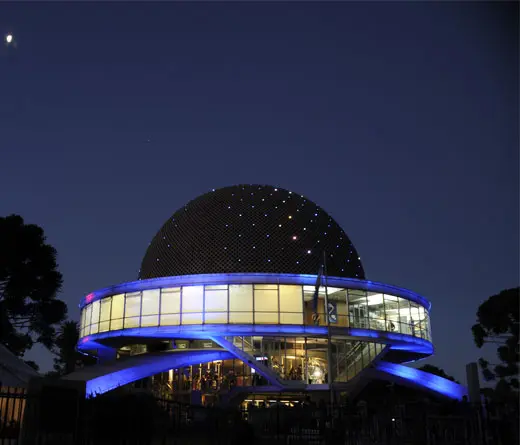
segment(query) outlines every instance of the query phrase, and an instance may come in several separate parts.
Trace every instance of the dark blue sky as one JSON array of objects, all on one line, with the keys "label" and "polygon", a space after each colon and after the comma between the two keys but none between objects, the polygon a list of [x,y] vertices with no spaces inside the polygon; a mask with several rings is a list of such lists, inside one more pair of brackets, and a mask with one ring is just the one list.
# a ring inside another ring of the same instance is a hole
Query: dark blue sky
[{"label": "dark blue sky", "polygon": [[[0,215],[19,213],[29,222],[41,225],[58,251],[65,283],[61,297],[69,304],[71,318],[78,318],[77,302],[91,290],[135,278],[147,245],[161,225],[180,205],[212,188],[239,183],[275,184],[308,196],[329,212],[345,229],[360,252],[368,278],[411,288],[432,300],[432,329],[437,353],[430,361],[464,381],[464,364],[479,357],[470,332],[479,303],[502,289],[518,285],[519,258],[518,156],[518,6],[513,3],[400,3],[96,3],[0,4],[0,32],[14,32],[18,48],[0,49]],[[51,356],[37,349],[29,355],[48,369],[51,365]]]}]

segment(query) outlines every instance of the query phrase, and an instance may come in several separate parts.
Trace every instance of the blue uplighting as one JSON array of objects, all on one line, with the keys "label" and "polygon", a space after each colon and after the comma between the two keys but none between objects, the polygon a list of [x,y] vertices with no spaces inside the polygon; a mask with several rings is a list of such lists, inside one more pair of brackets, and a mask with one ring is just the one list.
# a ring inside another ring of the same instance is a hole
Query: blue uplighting
[{"label": "blue uplighting", "polygon": [[[151,357],[147,355],[136,356],[129,359],[112,362],[106,365],[99,365],[84,369],[82,373],[75,373],[71,379],[78,380],[86,380],[86,388],[87,396],[93,396],[105,393],[116,388],[153,375],[170,370],[218,360],[225,360],[233,357],[232,354],[226,351],[204,350],[197,350],[191,351],[184,351],[165,353]],[[121,369],[121,366],[126,366]]]},{"label": "blue uplighting", "polygon": [[459,384],[435,375],[414,368],[383,361],[379,361],[374,364],[375,369],[403,379],[412,383],[441,394],[452,399],[461,400],[465,396],[467,396],[467,388]]},{"label": "blue uplighting", "polygon": [[[123,283],[92,292],[81,301],[80,308],[89,303],[111,295],[141,291],[143,290],[191,285],[244,284],[277,284],[315,285],[317,277],[316,275],[296,274],[252,273],[231,273],[229,274],[205,274],[162,277]],[[328,286],[390,294],[418,303],[429,311],[432,304],[425,298],[407,289],[381,283],[353,278],[335,277],[327,277]]]}]

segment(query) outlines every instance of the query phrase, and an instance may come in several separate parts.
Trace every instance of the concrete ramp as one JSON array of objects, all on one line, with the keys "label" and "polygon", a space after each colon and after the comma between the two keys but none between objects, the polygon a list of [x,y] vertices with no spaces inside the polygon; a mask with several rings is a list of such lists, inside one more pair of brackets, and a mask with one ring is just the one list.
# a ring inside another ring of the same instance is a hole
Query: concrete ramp
[{"label": "concrete ramp", "polygon": [[82,381],[86,382],[86,388],[87,396],[93,396],[107,392],[116,388],[153,375],[173,369],[204,363],[216,360],[225,360],[234,357],[231,353],[223,350],[207,349],[195,350],[191,349],[152,353],[147,353],[84,368],[62,378],[68,380]]},{"label": "concrete ramp", "polygon": [[373,369],[367,369],[367,375],[370,374],[370,377],[385,380],[405,386],[411,387],[416,389],[419,388],[456,400],[460,400],[467,395],[467,388],[464,386],[444,378],[410,367],[380,360],[374,364]]}]

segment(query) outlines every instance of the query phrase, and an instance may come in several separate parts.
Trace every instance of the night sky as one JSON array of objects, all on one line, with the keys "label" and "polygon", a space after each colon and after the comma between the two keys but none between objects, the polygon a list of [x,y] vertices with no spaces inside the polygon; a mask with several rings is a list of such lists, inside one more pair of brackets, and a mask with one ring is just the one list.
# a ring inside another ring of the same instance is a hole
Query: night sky
[{"label": "night sky", "polygon": [[[473,344],[471,329],[479,303],[502,289],[518,285],[519,262],[518,45],[518,5],[513,3],[160,3],[98,3],[0,4],[0,33],[13,32],[17,45],[0,49],[0,216],[16,213],[44,228],[50,243],[56,247],[65,284],[61,296],[69,306],[70,317],[77,319],[79,299],[91,290],[135,278],[149,242],[167,218],[188,201],[214,188],[239,183],[273,184],[308,196],[331,214],[346,231],[360,253],[368,278],[413,289],[432,301],[432,330],[437,353],[429,361],[465,382],[464,365],[482,354]],[[48,371],[53,357],[36,347],[28,356]]]}]

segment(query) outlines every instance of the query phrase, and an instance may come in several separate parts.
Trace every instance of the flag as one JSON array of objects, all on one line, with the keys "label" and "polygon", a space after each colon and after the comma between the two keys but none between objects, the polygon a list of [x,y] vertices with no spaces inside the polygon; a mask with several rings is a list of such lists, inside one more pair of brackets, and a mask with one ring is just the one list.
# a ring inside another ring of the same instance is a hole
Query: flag
[{"label": "flag", "polygon": [[313,297],[313,320],[315,325],[319,325],[320,318],[318,312],[318,302],[319,290],[323,273],[323,265],[320,265],[315,286],[315,291]]}]

